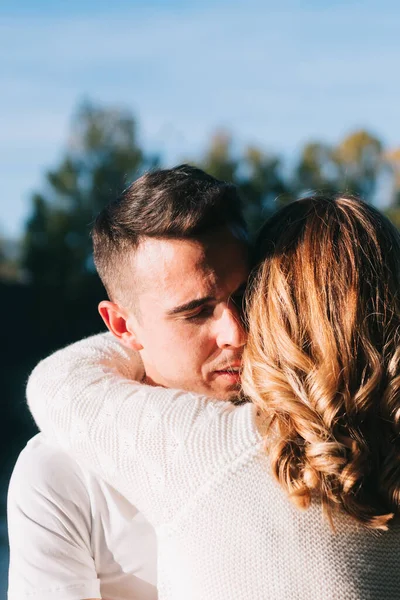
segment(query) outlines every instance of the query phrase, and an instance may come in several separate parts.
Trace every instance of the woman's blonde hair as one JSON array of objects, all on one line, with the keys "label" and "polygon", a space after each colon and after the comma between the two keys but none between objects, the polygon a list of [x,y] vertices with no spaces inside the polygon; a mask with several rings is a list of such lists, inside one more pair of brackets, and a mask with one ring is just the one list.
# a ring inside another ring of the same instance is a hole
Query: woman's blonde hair
[{"label": "woman's blonde hair", "polygon": [[249,334],[243,377],[244,392],[257,404],[265,418],[267,448],[274,474],[291,499],[300,507],[308,507],[312,497],[319,497],[332,524],[333,508],[340,507],[360,522],[373,529],[384,529],[400,506],[400,237],[393,225],[378,211],[356,199],[348,197],[329,198],[315,196],[289,204],[268,221],[260,233],[256,249],[259,265],[250,289],[248,310]]}]

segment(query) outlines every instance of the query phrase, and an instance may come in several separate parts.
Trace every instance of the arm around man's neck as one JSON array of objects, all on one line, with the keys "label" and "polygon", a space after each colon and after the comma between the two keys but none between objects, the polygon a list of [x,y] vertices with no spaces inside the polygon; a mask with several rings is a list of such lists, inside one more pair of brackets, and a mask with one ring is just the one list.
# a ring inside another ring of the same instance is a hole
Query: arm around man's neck
[{"label": "arm around man's neck", "polygon": [[48,438],[119,491],[143,513],[154,526],[160,524],[181,508],[183,495],[188,497],[227,461],[240,454],[259,441],[254,425],[254,407],[247,405],[236,407],[229,403],[185,391],[150,386],[137,382],[143,378],[144,370],[135,352],[123,346],[108,333],[83,340],[57,352],[41,362],[34,370],[28,382],[27,391],[28,403],[36,423]]}]

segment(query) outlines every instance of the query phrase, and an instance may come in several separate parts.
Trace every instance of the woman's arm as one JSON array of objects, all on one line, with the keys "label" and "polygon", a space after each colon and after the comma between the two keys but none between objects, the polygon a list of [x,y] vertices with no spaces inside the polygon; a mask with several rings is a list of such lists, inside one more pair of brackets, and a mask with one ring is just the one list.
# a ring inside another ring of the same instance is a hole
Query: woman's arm
[{"label": "woman's arm", "polygon": [[140,368],[136,353],[125,348],[109,335],[105,334],[83,340],[57,352],[40,363],[34,370],[29,380],[27,390],[28,404],[38,426],[52,440],[107,481],[127,497],[155,524],[168,520],[208,478],[212,477],[228,461],[244,452],[258,437],[253,421],[253,406],[234,407],[231,403],[214,400],[187,392],[143,385],[133,380],[138,377]]}]

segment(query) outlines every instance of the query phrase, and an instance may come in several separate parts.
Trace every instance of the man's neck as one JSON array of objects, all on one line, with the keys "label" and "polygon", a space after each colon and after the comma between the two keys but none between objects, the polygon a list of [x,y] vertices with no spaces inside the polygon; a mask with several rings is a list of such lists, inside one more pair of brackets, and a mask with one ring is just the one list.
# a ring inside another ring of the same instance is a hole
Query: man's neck
[{"label": "man's neck", "polygon": [[155,387],[165,387],[165,386],[155,382],[152,378],[145,373],[141,381],[141,383]]}]

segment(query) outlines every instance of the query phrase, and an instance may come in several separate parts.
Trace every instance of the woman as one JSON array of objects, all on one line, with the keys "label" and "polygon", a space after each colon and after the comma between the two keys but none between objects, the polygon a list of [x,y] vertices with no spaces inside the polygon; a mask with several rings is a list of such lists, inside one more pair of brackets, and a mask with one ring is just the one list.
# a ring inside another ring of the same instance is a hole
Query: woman
[{"label": "woman", "polygon": [[159,546],[159,599],[263,599],[392,599],[400,597],[398,545],[400,529],[394,516],[399,512],[400,328],[400,235],[378,211],[354,199],[313,197],[293,203],[276,214],[262,229],[257,247],[258,268],[249,289],[249,339],[244,359],[243,390],[253,402],[238,406],[189,393],[145,386],[132,381],[137,373],[132,355],[108,336],[98,336],[71,346],[40,363],[28,383],[28,403],[40,428],[80,460],[99,473],[139,507],[156,528]]}]

